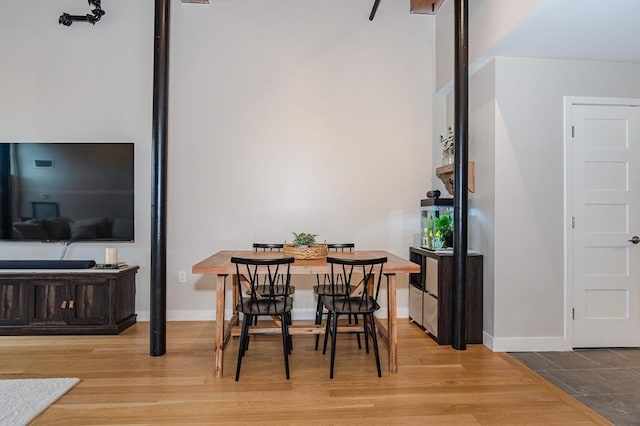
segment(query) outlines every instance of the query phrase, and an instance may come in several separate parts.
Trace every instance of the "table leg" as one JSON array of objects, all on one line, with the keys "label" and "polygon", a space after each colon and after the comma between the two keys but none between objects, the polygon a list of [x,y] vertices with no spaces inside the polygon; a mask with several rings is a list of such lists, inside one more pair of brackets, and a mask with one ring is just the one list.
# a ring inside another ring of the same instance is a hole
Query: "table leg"
[{"label": "table leg", "polygon": [[397,311],[396,288],[396,274],[387,274],[387,311],[388,309],[387,317],[388,344],[389,358],[389,373],[397,373]]},{"label": "table leg", "polygon": [[215,341],[214,364],[214,374],[215,378],[222,378],[223,374],[223,362],[225,339],[224,314],[225,304],[225,283],[226,275],[217,275],[216,307]]},{"label": "table leg", "polygon": [[238,291],[238,280],[239,280],[238,276],[234,274],[232,277],[232,292],[233,290],[232,311],[233,315],[235,316],[238,314],[237,307],[239,303],[240,299],[240,295]]}]

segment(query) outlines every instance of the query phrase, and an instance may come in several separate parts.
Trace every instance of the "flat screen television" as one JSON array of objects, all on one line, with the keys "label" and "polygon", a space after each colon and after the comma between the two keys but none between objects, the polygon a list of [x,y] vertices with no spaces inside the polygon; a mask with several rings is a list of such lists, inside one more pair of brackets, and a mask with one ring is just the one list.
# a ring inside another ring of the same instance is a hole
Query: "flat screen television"
[{"label": "flat screen television", "polygon": [[23,241],[134,241],[134,143],[0,143],[0,240]]}]

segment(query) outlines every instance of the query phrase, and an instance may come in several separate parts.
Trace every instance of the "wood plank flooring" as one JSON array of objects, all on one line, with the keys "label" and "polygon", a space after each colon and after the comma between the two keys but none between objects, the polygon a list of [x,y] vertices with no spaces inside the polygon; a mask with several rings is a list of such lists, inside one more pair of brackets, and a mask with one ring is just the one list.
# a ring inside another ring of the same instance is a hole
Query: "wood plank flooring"
[{"label": "wood plank flooring", "polygon": [[[167,355],[160,357],[149,357],[149,328],[146,322],[139,323],[117,336],[4,336],[0,338],[0,378],[79,377],[82,381],[34,420],[35,425],[156,424],[384,424],[483,425],[512,424],[577,425],[610,424],[595,413],[542,379],[507,354],[494,353],[481,345],[470,345],[466,351],[456,351],[447,346],[438,346],[415,326],[402,319],[399,325],[399,373],[392,376],[383,367],[383,378],[377,378],[373,354],[358,350],[354,335],[338,337],[335,379],[329,380],[329,356],[313,350],[315,336],[295,336],[291,367],[291,380],[285,381],[281,342],[278,336],[255,336],[245,357],[239,382],[234,381],[238,339],[234,339],[225,356],[224,379],[213,378],[213,351],[214,331],[213,322],[170,322],[167,326]],[[381,347],[381,363],[386,366],[386,350]]]}]

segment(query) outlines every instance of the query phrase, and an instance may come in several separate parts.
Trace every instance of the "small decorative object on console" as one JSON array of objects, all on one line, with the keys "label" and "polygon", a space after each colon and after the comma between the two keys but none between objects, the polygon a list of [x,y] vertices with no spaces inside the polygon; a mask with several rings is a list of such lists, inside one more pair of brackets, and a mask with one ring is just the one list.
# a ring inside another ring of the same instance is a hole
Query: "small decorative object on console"
[{"label": "small decorative object on console", "polygon": [[128,267],[128,264],[124,262],[119,262],[117,263],[111,263],[97,264],[95,265],[95,269],[115,269],[113,270],[123,269]]},{"label": "small decorative object on console", "polygon": [[117,248],[109,247],[105,249],[105,263],[108,264],[117,264]]}]

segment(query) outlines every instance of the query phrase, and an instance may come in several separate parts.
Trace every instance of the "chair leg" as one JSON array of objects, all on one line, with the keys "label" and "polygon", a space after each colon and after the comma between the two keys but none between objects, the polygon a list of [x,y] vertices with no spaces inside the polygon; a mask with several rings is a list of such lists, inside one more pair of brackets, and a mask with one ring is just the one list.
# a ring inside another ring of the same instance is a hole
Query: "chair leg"
[{"label": "chair leg", "polygon": [[243,357],[245,355],[247,350],[248,350],[249,341],[250,335],[249,337],[248,331],[253,321],[253,316],[245,315],[245,317],[242,324],[241,333],[241,339],[243,342],[242,350],[241,352]]},{"label": "chair leg", "polygon": [[[322,296],[318,295],[318,298],[316,310],[315,323],[316,325],[320,325],[322,322],[323,312],[324,308],[321,297]],[[315,339],[315,350],[318,350],[320,334],[316,334]]]},{"label": "chair leg", "polygon": [[[251,325],[256,325],[257,327],[258,316],[252,316],[249,316],[247,327],[247,334],[245,337],[245,344],[243,354],[248,350],[251,337],[248,333],[248,331]],[[243,321],[243,325],[244,327],[244,323]]]},{"label": "chair leg", "polygon": [[367,355],[369,352],[369,342],[367,330],[367,315],[363,315],[363,325],[365,344],[365,348]]},{"label": "chair leg", "polygon": [[375,326],[374,315],[373,313],[369,313],[368,317],[370,324],[370,328],[373,346],[374,346],[374,350],[376,363],[378,375],[378,377],[381,377],[381,370],[380,363],[378,346]]},{"label": "chair leg", "polygon": [[[257,316],[252,316],[245,314],[243,314],[242,327],[244,327],[244,322],[245,318],[250,317],[248,326],[247,327],[251,326],[255,321],[257,324]],[[242,353],[244,354],[248,349],[249,345],[250,335],[249,337],[248,333],[244,341],[244,349]]]},{"label": "chair leg", "polygon": [[[293,342],[292,337],[288,332],[288,342],[289,354],[291,354],[293,349]],[[285,314],[287,319],[287,326],[291,325],[292,324],[291,313],[290,311],[289,313]],[[287,329],[288,331],[288,326]]]},{"label": "chair leg", "polygon": [[289,370],[289,361],[288,357],[290,352],[289,344],[290,340],[290,337],[288,333],[287,314],[283,314],[281,317],[281,322],[283,346],[284,359],[285,367],[286,378],[288,381],[290,377]]},{"label": "chair leg", "polygon": [[327,321],[326,321],[324,338],[323,351],[323,356],[326,352],[327,345],[328,339],[329,334],[330,336],[330,326],[333,313],[332,311],[329,311],[327,317]]},{"label": "chair leg", "polygon": [[[360,333],[356,333],[358,348],[359,349],[363,348],[361,346],[361,344]],[[358,320],[358,316],[357,314],[353,314],[355,324],[357,325],[359,324]],[[351,324],[351,317],[352,315],[350,313],[349,318],[349,324]],[[368,350],[367,348],[367,352],[368,354]]]},{"label": "chair leg", "polygon": [[331,358],[330,365],[330,379],[333,379],[334,371],[335,356],[336,346],[337,338],[336,340],[337,335],[338,313],[334,311],[332,320],[333,324],[332,329],[333,327],[332,336]]},{"label": "chair leg", "polygon": [[238,350],[238,355],[236,372],[235,381],[238,381],[239,379],[240,372],[242,359],[245,353],[246,349],[246,343],[245,341],[248,336],[248,328],[249,324],[252,320],[251,316],[245,315],[243,319],[242,329],[240,339]]}]

